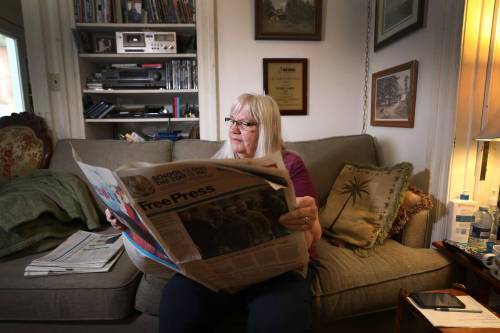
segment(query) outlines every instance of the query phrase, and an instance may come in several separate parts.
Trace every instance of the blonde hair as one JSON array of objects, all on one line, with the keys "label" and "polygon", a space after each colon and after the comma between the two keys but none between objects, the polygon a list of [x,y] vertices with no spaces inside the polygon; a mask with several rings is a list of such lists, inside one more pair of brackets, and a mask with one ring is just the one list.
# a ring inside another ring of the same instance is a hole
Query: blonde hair
[{"label": "blonde hair", "polygon": [[[254,157],[261,157],[273,152],[283,150],[283,142],[281,132],[281,119],[278,105],[271,96],[246,93],[239,96],[236,101],[232,106],[230,112],[230,117],[243,111],[248,112],[252,120],[258,123],[259,133],[256,151]],[[225,158],[238,158],[232,149],[230,141],[227,139],[219,150],[214,154],[212,158],[220,159]]]}]

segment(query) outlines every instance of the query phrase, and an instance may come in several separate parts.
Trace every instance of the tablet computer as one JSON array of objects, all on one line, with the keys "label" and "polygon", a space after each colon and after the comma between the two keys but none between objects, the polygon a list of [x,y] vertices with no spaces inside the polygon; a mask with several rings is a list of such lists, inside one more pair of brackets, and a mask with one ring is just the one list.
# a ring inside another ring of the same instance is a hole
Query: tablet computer
[{"label": "tablet computer", "polygon": [[421,308],[465,308],[465,305],[456,296],[446,293],[432,293],[418,292],[410,294],[410,296],[417,304]]}]

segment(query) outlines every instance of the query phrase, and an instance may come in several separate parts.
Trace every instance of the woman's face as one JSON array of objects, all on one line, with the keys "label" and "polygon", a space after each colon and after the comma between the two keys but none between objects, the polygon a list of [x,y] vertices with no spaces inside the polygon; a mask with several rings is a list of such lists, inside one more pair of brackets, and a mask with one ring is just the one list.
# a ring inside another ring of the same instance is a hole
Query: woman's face
[{"label": "woman's face", "polygon": [[[229,131],[229,137],[231,145],[233,152],[237,154],[241,158],[253,158],[256,151],[259,133],[259,129],[258,125],[252,126],[239,126],[236,124],[230,124]],[[255,123],[255,120],[251,118],[249,113],[244,108],[239,112],[231,114],[231,118],[235,121],[239,121],[246,122]]]}]

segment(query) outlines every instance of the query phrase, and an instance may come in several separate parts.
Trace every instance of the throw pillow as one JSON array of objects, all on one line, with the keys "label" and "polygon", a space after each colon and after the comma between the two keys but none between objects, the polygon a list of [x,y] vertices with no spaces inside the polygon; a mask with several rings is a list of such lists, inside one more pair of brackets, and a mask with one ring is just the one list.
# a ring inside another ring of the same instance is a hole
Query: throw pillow
[{"label": "throw pillow", "polygon": [[358,255],[367,256],[376,244],[381,244],[388,236],[407,187],[413,167],[410,163],[404,162],[391,167],[362,166],[351,164],[346,164],[334,182],[325,206],[320,215],[320,219],[323,229],[325,238],[335,245],[352,247]]},{"label": "throw pillow", "polygon": [[433,204],[430,195],[426,194],[421,190],[413,186],[409,186],[407,190],[404,194],[403,201],[399,209],[398,214],[393,224],[389,233],[389,238],[402,232],[405,226],[411,219],[414,215],[424,210],[430,210],[433,206]]}]

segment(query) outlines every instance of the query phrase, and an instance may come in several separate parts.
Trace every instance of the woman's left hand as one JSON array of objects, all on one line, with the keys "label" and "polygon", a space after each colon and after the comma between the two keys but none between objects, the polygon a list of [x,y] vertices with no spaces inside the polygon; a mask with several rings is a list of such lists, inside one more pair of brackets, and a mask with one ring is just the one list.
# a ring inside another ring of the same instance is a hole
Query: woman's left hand
[{"label": "woman's left hand", "polygon": [[294,210],[281,215],[279,221],[283,226],[290,230],[299,231],[304,231],[312,229],[317,222],[318,218],[318,211],[315,199],[309,196],[303,197],[296,197],[296,207]]}]

